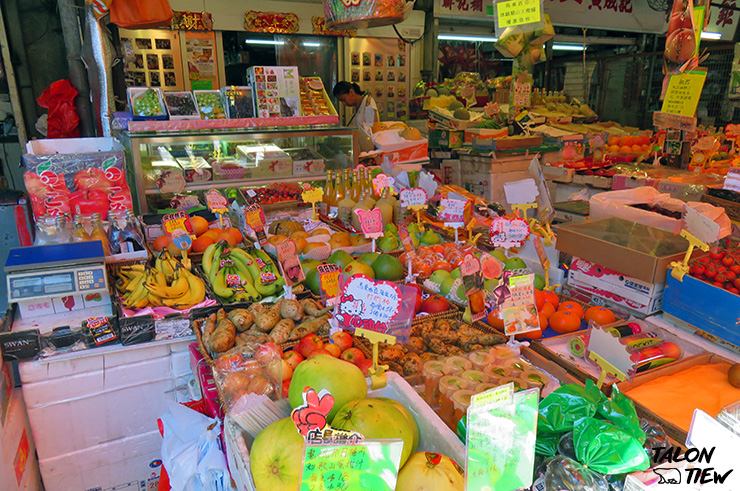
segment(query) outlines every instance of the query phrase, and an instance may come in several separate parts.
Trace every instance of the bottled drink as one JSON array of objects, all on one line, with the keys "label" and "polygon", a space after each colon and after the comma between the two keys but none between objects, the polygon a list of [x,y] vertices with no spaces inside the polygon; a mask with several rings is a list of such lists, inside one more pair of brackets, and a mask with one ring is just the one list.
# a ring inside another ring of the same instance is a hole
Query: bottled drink
[{"label": "bottled drink", "polygon": [[332,177],[332,171],[327,169],[326,176],[326,182],[324,191],[323,202],[327,204],[328,206],[332,206],[333,192],[334,194],[334,187]]},{"label": "bottled drink", "polygon": [[54,216],[48,215],[42,215],[35,223],[35,234],[34,245],[45,245],[57,243],[57,235],[56,220]]},{"label": "bottled drink", "polygon": [[88,241],[92,239],[86,230],[83,223],[81,215],[76,215],[74,221],[74,227],[73,242],[79,242]]},{"label": "bottled drink", "polygon": [[103,227],[101,217],[99,213],[94,213],[92,216],[92,231],[90,235],[90,240],[99,240],[101,241],[104,253],[107,256],[111,255],[110,246],[107,235]]}]

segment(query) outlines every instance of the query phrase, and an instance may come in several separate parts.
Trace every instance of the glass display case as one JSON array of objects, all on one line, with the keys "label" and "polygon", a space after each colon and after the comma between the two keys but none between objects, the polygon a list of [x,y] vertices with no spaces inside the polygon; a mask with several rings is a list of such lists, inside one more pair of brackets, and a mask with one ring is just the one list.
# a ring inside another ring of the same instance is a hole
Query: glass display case
[{"label": "glass display case", "polygon": [[330,127],[295,129],[246,129],[242,131],[205,130],[176,133],[137,133],[121,132],[118,137],[127,149],[128,172],[132,194],[138,213],[150,213],[176,207],[172,200],[192,199],[196,198],[204,205],[203,192],[212,189],[224,189],[229,196],[246,187],[326,180],[326,172],[357,166],[359,152],[356,128]]}]

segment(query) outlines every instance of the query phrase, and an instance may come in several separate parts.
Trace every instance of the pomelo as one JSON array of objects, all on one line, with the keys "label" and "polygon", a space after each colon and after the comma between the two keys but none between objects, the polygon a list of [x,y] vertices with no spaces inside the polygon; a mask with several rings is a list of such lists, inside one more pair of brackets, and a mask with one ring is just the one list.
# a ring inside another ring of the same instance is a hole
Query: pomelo
[{"label": "pomelo", "polygon": [[415,417],[413,415],[408,409],[399,402],[389,398],[381,397],[374,398],[376,399],[387,402],[397,408],[406,418],[409,422],[413,429],[414,437],[414,441],[413,445],[415,449],[418,446],[419,438],[419,432]]},{"label": "pomelo", "polygon": [[396,257],[386,254],[381,254],[372,264],[371,266],[375,274],[375,279],[390,281],[399,281],[403,276],[403,265]]},{"label": "pomelo", "polygon": [[411,491],[425,491],[429,490],[440,491],[463,491],[465,485],[464,470],[447,456],[432,452],[420,452],[411,456],[406,464],[399,472],[396,486],[396,490]]},{"label": "pomelo", "polygon": [[300,467],[303,454],[304,438],[298,433],[292,418],[283,418],[271,424],[258,434],[253,443],[250,453],[250,467],[256,490],[261,491],[294,491],[298,488]]},{"label": "pomelo", "polygon": [[374,262],[380,255],[379,253],[375,252],[370,252],[362,255],[358,258],[358,260],[367,264],[371,266]]},{"label": "pomelo", "polygon": [[525,262],[521,258],[517,257],[513,257],[507,259],[504,263],[504,269],[507,270],[520,269],[524,269],[527,267]]},{"label": "pomelo", "polygon": [[332,420],[331,426],[338,429],[360,432],[366,439],[402,439],[404,443],[400,463],[402,467],[414,450],[414,429],[412,424],[398,408],[388,402],[374,398],[353,400],[341,407]]},{"label": "pomelo", "polygon": [[289,389],[289,401],[292,409],[303,404],[303,388],[308,387],[315,389],[317,393],[326,388],[334,398],[335,403],[327,418],[328,422],[332,420],[342,406],[349,402],[365,398],[367,394],[367,385],[360,369],[356,366],[346,361],[327,355],[319,355],[302,362],[295,369]]},{"label": "pomelo", "polygon": [[347,265],[354,261],[354,258],[344,250],[336,250],[331,254],[327,260],[327,262],[337,265],[344,269]]}]

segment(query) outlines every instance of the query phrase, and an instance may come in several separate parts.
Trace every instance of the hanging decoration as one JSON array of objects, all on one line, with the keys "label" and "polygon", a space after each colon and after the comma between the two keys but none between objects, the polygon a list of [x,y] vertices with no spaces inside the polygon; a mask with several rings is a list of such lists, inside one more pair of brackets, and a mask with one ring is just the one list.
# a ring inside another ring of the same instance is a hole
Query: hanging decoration
[{"label": "hanging decoration", "polygon": [[213,31],[213,23],[212,14],[208,12],[173,11],[173,16],[170,29],[173,30],[196,31]]},{"label": "hanging decoration", "polygon": [[299,29],[299,19],[294,13],[286,12],[264,12],[251,10],[246,12],[245,17],[245,29],[249,32],[260,32],[274,34],[288,34],[297,33]]},{"label": "hanging decoration", "polygon": [[343,29],[375,27],[396,24],[403,21],[414,7],[414,1],[406,2],[406,0],[324,0],[324,7],[327,26],[333,29]]},{"label": "hanging decoration", "polygon": [[333,36],[350,37],[356,37],[357,33],[356,29],[342,30],[337,30],[329,29],[326,25],[326,20],[324,17],[312,16],[313,33],[317,35]]}]

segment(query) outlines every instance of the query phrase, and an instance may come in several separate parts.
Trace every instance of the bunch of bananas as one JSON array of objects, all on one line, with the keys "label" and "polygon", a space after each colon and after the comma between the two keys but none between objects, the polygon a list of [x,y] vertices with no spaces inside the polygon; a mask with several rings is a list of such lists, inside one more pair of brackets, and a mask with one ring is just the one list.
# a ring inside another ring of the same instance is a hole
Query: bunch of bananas
[{"label": "bunch of bananas", "polygon": [[206,292],[205,285],[202,279],[192,273],[165,249],[157,256],[154,266],[142,265],[123,266],[118,273],[115,285],[122,296],[122,303],[124,307],[131,309],[138,309],[149,307],[164,306],[182,310],[190,308],[204,300]]},{"label": "bunch of bananas", "polygon": [[209,280],[214,293],[227,302],[256,302],[265,297],[281,293],[284,281],[277,267],[264,251],[257,249],[246,250],[238,248],[229,248],[228,244],[224,241],[210,245],[204,252],[202,262],[202,268]]}]

